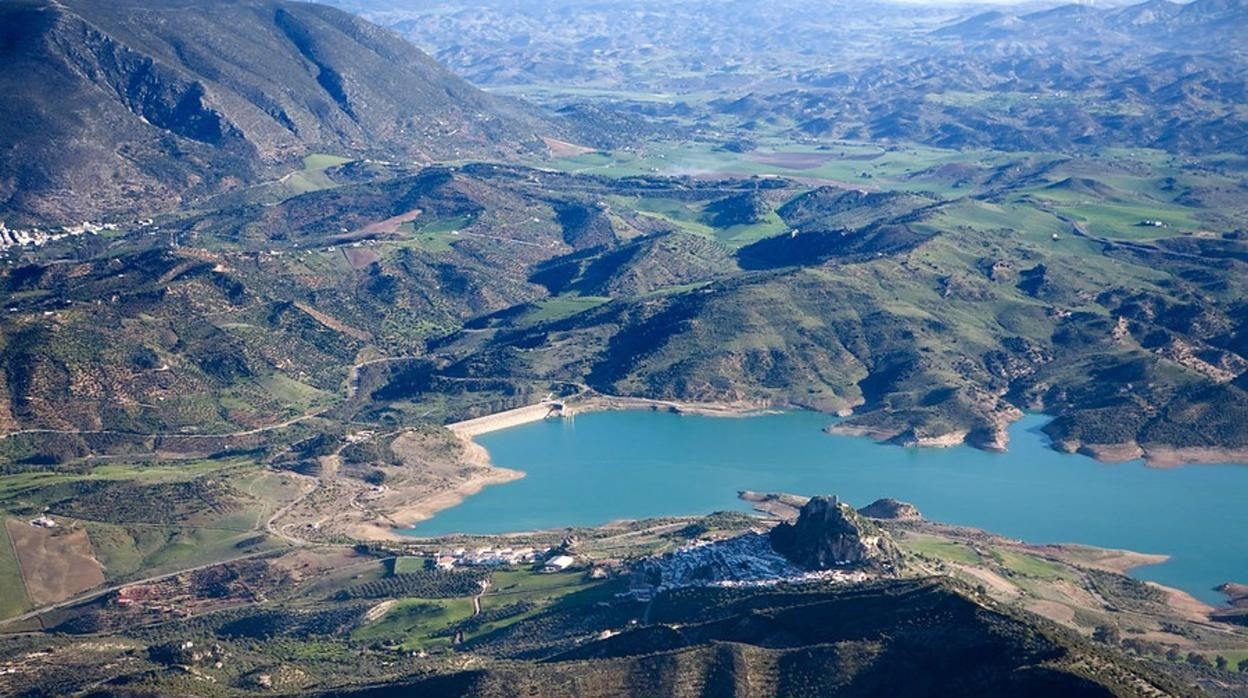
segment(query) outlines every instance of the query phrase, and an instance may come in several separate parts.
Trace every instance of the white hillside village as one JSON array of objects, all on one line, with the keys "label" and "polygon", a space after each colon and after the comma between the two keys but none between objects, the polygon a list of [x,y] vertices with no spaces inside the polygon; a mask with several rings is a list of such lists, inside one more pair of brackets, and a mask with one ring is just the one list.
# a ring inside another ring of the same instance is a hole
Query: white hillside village
[{"label": "white hillside village", "polygon": [[29,246],[38,247],[48,243],[83,234],[97,234],[103,231],[113,231],[118,229],[117,225],[110,223],[99,224],[88,222],[64,227],[53,230],[45,230],[37,228],[25,229],[9,229],[4,221],[0,221],[0,251]]}]

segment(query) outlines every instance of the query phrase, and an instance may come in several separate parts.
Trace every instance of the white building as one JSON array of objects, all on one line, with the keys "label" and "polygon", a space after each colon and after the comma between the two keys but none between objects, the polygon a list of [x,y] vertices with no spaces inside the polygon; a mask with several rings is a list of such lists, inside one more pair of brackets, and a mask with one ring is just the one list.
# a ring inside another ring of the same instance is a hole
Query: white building
[{"label": "white building", "polygon": [[544,571],[549,572],[558,572],[568,569],[575,561],[573,557],[565,555],[560,555],[546,561],[544,565]]}]

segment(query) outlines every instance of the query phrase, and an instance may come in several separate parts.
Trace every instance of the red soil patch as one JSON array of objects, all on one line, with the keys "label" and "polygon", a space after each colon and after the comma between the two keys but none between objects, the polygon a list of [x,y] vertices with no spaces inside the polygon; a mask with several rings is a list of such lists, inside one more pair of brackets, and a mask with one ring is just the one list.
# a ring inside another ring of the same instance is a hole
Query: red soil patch
[{"label": "red soil patch", "polygon": [[416,209],[379,222],[373,223],[362,228],[361,232],[375,234],[382,233],[393,234],[399,232],[400,226],[415,219],[422,214],[422,210]]},{"label": "red soil patch", "polygon": [[541,138],[547,146],[552,157],[574,157],[580,155],[596,152],[595,149],[551,138],[547,137]]}]

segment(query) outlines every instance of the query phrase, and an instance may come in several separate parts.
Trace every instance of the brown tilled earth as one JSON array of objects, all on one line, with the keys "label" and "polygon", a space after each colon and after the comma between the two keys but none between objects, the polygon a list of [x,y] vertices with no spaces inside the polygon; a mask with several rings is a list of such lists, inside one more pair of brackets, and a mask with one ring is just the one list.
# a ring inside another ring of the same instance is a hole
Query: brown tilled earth
[{"label": "brown tilled earth", "polygon": [[37,527],[16,519],[8,519],[5,524],[17,555],[22,577],[32,603],[37,606],[58,602],[104,583],[103,569],[93,554],[90,541],[85,530],[60,527],[48,529]]}]

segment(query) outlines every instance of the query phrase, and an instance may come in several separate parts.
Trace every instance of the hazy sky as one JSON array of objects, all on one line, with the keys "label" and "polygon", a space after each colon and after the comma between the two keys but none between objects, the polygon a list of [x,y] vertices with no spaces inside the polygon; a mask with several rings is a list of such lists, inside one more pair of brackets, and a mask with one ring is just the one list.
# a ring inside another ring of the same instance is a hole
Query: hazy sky
[{"label": "hazy sky", "polygon": [[[1144,0],[1067,0],[1060,2],[1052,0],[886,0],[898,4],[945,5],[1018,5],[1030,4],[1035,5],[1076,4],[1103,6],[1115,6],[1136,3]],[[1179,3],[1184,0],[1171,0]]]}]

